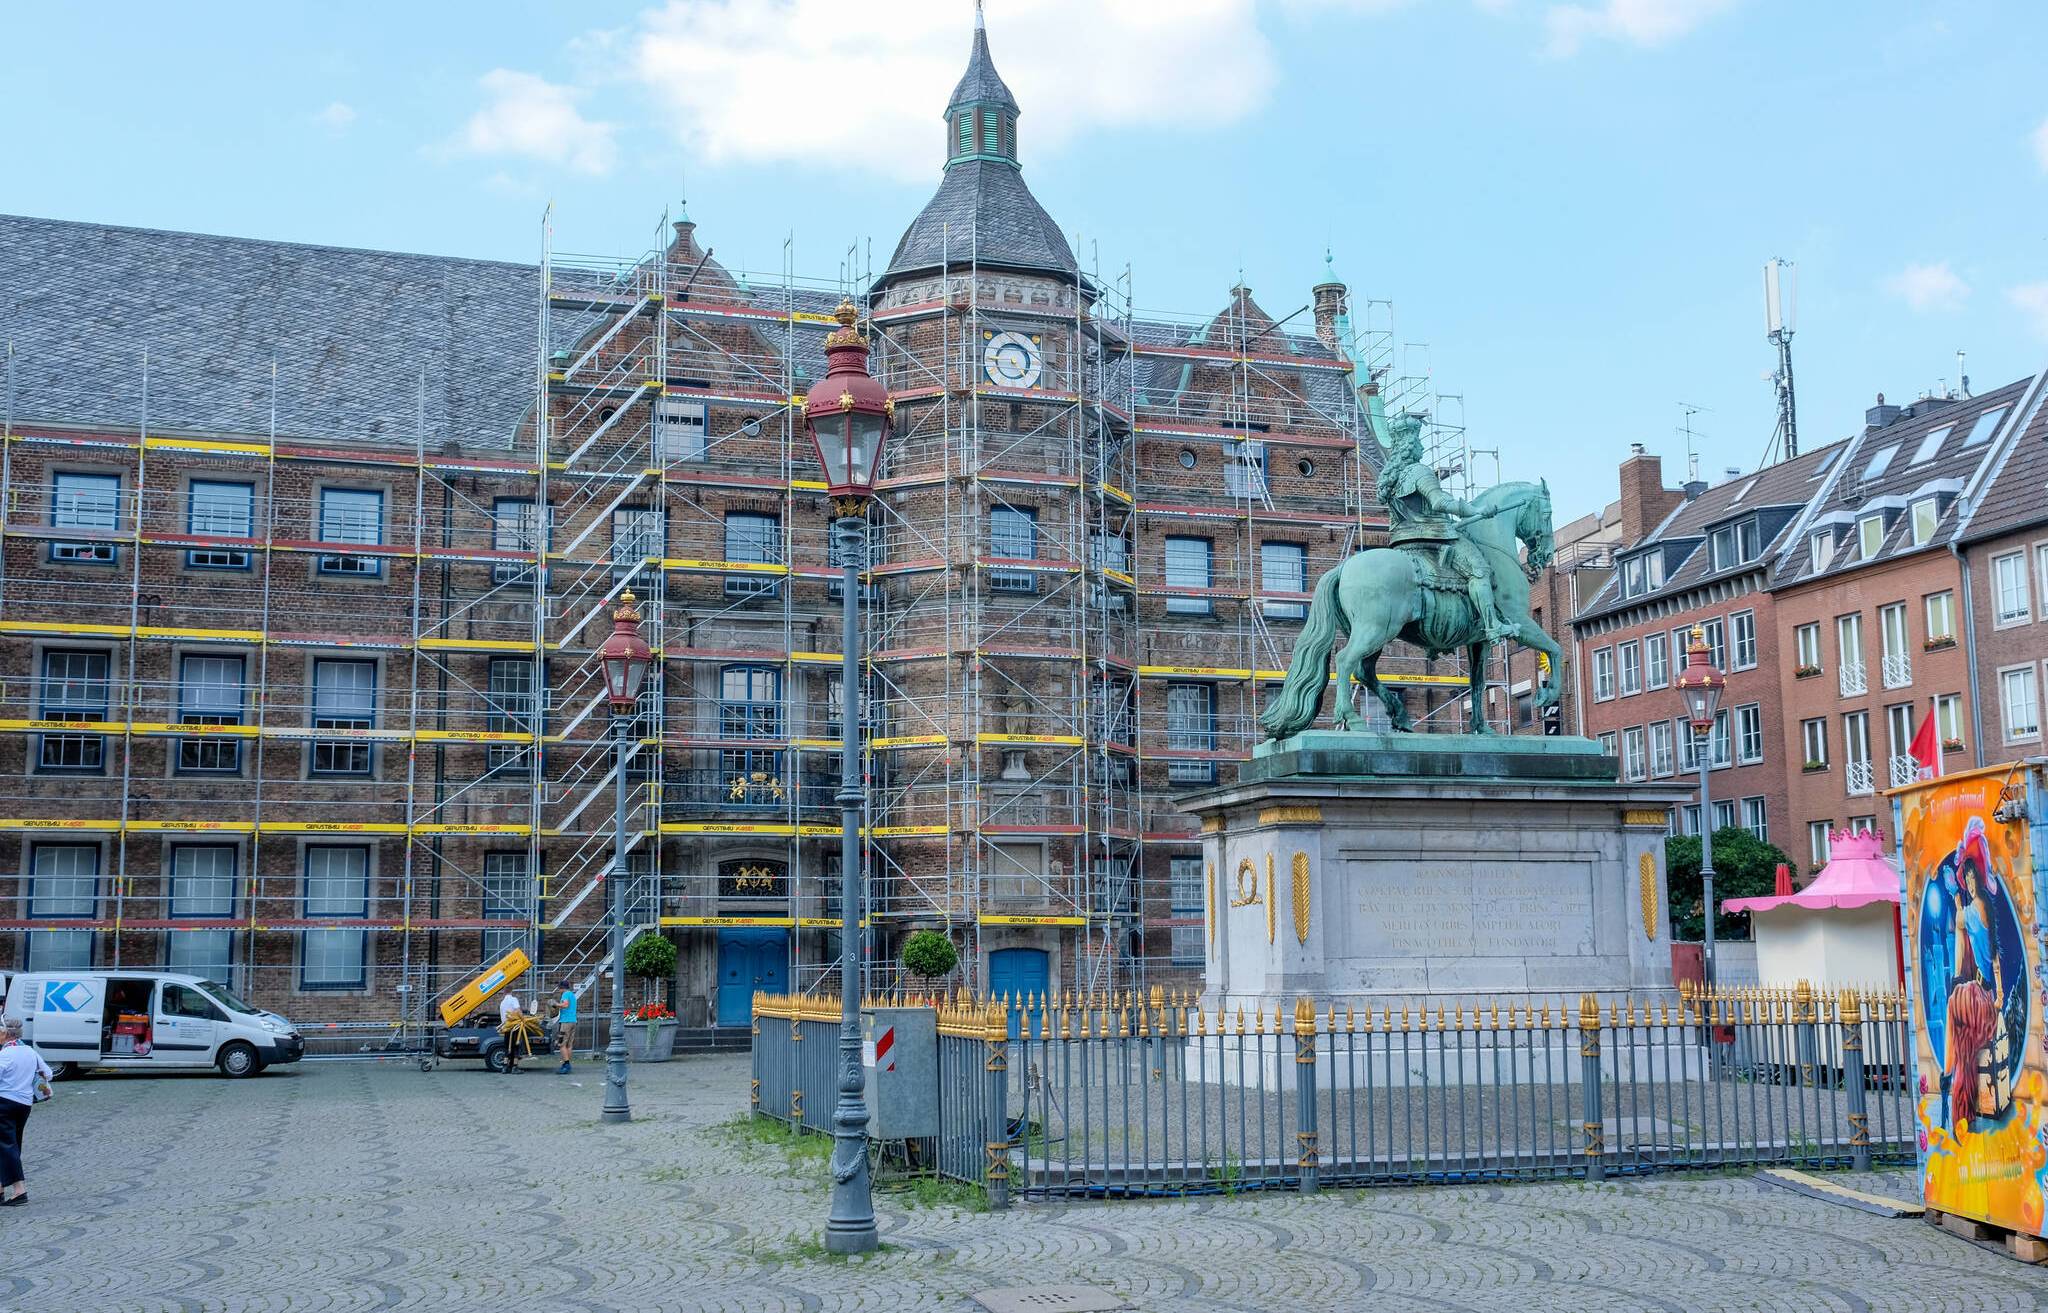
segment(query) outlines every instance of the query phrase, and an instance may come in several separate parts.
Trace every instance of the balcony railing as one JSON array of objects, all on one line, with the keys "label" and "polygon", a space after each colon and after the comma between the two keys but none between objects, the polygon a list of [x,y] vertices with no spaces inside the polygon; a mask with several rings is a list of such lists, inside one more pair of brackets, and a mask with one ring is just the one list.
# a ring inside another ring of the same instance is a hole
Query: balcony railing
[{"label": "balcony railing", "polygon": [[1890,787],[1897,787],[1914,783],[1919,779],[1919,764],[1912,756],[1895,756],[1889,758]]},{"label": "balcony railing", "polygon": [[1839,668],[1839,685],[1841,695],[1845,697],[1864,695],[1868,690],[1865,664],[1859,661],[1853,662],[1844,661]]},{"label": "balcony railing", "polygon": [[806,819],[823,819],[837,813],[838,776],[829,773],[734,769],[714,771],[694,770],[667,773],[662,786],[662,818],[667,821],[686,821],[746,815],[783,815],[794,809]]},{"label": "balcony railing", "polygon": [[1853,797],[1874,794],[1874,780],[1872,763],[1866,760],[1858,762],[1853,761],[1847,764],[1846,771],[1847,793]]},{"label": "balcony railing", "polygon": [[1888,653],[1882,657],[1882,676],[1884,687],[1891,689],[1907,687],[1912,683],[1912,666],[1910,656],[1903,653],[1894,654]]}]

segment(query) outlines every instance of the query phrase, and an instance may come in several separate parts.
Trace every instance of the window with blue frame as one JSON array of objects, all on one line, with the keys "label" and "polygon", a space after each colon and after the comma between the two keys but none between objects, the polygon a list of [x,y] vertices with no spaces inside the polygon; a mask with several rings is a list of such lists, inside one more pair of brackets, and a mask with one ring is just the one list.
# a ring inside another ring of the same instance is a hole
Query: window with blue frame
[{"label": "window with blue frame", "polygon": [[[250,483],[194,479],[189,485],[186,532],[196,537],[247,539],[254,536],[254,485]],[[189,548],[186,554],[186,564],[191,568],[244,570],[251,568],[251,553],[247,548],[219,545]]]},{"label": "window with blue frame", "polygon": [[[486,716],[486,731],[495,734],[532,734],[535,699],[534,659],[526,657],[491,658],[489,665]],[[492,773],[516,774],[526,772],[534,747],[528,743],[493,742],[487,745],[487,770]]]},{"label": "window with blue frame", "polygon": [[[1268,541],[1261,544],[1261,591],[1269,593],[1307,593],[1307,554],[1304,544]],[[1299,620],[1305,618],[1308,603],[1296,600],[1275,600],[1269,598],[1263,602],[1264,612],[1269,619]]]},{"label": "window with blue frame", "polygon": [[[313,664],[312,730],[341,731],[367,730],[375,728],[377,679],[376,662],[368,660],[316,660]],[[366,738],[344,737],[329,739],[315,738],[310,744],[309,771],[316,776],[366,776],[372,773],[373,751],[371,742]]]},{"label": "window with blue frame", "polygon": [[[370,848],[360,845],[309,845],[304,852],[304,910],[308,920],[368,919]],[[357,990],[365,987],[368,929],[333,927],[301,931],[300,988],[307,990]]]},{"label": "window with blue frame", "polygon": [[[1037,512],[1033,508],[1013,507],[997,507],[990,510],[990,556],[1011,561],[1033,560],[1037,559]],[[991,591],[1018,593],[1036,592],[1037,575],[1029,570],[990,569],[988,577]]]},{"label": "window with blue frame", "polygon": [[[1216,750],[1215,688],[1208,683],[1168,683],[1166,690],[1166,748],[1171,751],[1212,752]],[[1167,766],[1168,781],[1174,784],[1212,784],[1216,777],[1216,765],[1213,759],[1169,759]]]},{"label": "window with blue frame", "polygon": [[787,784],[782,775],[783,753],[777,748],[748,748],[743,740],[781,741],[785,734],[779,669],[769,666],[725,666],[720,673],[718,737],[727,744],[720,750],[720,769],[717,783],[722,801],[735,806],[779,806],[787,803]]},{"label": "window with blue frame", "polygon": [[[218,727],[243,725],[245,695],[245,659],[238,655],[187,655],[181,658],[179,684],[179,721],[180,725]],[[178,773],[238,773],[241,768],[242,738],[236,734],[210,734],[180,738],[176,762]]]},{"label": "window with blue frame", "polygon": [[98,844],[57,843],[37,843],[32,845],[30,882],[28,894],[28,916],[33,919],[91,920],[97,913],[100,852]]},{"label": "window with blue frame", "polygon": [[[175,845],[171,853],[170,916],[181,921],[217,919],[227,921],[233,917],[239,852],[235,846],[216,844]],[[165,961],[167,969],[233,985],[233,929],[225,926],[218,929],[182,929],[165,932]]]},{"label": "window with blue frame", "polygon": [[[493,504],[493,551],[514,552],[530,557],[538,556],[544,541],[551,538],[552,514],[543,516],[530,498],[496,498]],[[496,583],[531,582],[535,569],[534,560],[501,560],[494,563],[492,580]]]},{"label": "window with blue frame", "polygon": [[[325,488],[319,492],[319,513],[316,536],[321,543],[381,546],[384,540],[384,493],[371,489]],[[360,577],[380,577],[383,572],[383,559],[378,555],[323,554],[316,558],[320,574]]]},{"label": "window with blue frame", "polygon": [[[70,529],[110,535],[119,531],[121,483],[119,476],[61,471],[52,477],[50,520],[52,529]],[[49,543],[49,560],[54,563],[112,565],[117,562],[117,547],[113,542],[101,540],[57,541]]]},{"label": "window with blue frame", "polygon": [[[773,565],[782,563],[782,537],[779,517],[762,513],[732,512],[725,516],[723,535],[724,558],[727,562]],[[722,582],[725,596],[737,599],[772,598],[779,595],[780,580],[776,573],[764,571],[728,574]]]},{"label": "window with blue frame", "polygon": [[[98,723],[108,720],[110,704],[110,656],[107,652],[53,649],[43,652],[38,694],[38,716],[47,721]],[[103,773],[106,766],[106,736],[99,734],[46,733],[39,736],[37,770],[49,772]]]},{"label": "window with blue frame", "polygon": [[482,931],[482,962],[493,962],[514,948],[523,948],[531,955],[532,947],[528,942],[528,903],[534,891],[528,852],[524,849],[485,853],[482,875],[482,915],[486,920],[505,921],[506,925]]},{"label": "window with blue frame", "polygon": [[[1206,538],[1167,536],[1164,541],[1165,584],[1170,589],[1208,589],[1212,587],[1212,543]],[[1166,612],[1180,615],[1209,615],[1212,610],[1211,598],[1201,595],[1169,595],[1166,599]]]}]

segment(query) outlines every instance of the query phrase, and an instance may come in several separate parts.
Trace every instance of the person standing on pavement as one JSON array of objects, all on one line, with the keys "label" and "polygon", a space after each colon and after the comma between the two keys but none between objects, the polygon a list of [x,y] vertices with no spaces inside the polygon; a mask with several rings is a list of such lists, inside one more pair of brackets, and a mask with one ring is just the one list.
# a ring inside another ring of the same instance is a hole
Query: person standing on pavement
[{"label": "person standing on pavement", "polygon": [[48,1083],[53,1073],[32,1047],[21,1041],[22,1026],[19,1021],[0,1022],[0,1206],[24,1206],[27,1202],[22,1146],[25,1126],[34,1103],[49,1097]]},{"label": "person standing on pavement", "polygon": [[519,1070],[519,1060],[522,1055],[530,1055],[530,1045],[525,1036],[524,1012],[517,994],[508,991],[501,1000],[499,1008],[500,1018],[499,1033],[504,1037],[508,1073]]},{"label": "person standing on pavement", "polygon": [[574,1033],[578,1015],[578,999],[573,989],[565,985],[556,1004],[556,1034],[560,1063],[556,1073],[562,1075],[570,1074],[574,1047]]}]

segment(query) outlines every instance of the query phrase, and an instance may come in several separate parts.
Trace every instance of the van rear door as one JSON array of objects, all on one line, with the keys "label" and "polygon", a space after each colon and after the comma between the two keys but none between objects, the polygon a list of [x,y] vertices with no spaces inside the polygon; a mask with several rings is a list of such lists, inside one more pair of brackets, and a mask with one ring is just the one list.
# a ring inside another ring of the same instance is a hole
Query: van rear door
[{"label": "van rear door", "polygon": [[211,1062],[220,1037],[220,1024],[227,1021],[226,1014],[200,991],[189,985],[166,981],[161,986],[150,1056],[162,1065],[205,1065]]},{"label": "van rear door", "polygon": [[88,1067],[100,1062],[102,1012],[105,1000],[105,983],[103,977],[80,975],[47,975],[21,978],[17,991],[26,1038],[49,1063],[73,1062]]}]

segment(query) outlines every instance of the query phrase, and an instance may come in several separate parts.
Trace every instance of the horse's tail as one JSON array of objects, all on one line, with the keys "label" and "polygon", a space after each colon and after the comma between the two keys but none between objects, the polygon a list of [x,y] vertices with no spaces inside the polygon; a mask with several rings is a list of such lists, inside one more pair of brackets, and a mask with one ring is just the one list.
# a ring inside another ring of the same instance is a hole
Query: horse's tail
[{"label": "horse's tail", "polygon": [[1338,590],[1343,563],[1327,571],[1318,582],[1304,624],[1296,642],[1287,676],[1278,697],[1258,717],[1270,737],[1286,738],[1310,726],[1319,712],[1326,686],[1330,655],[1335,643],[1340,609]]}]

